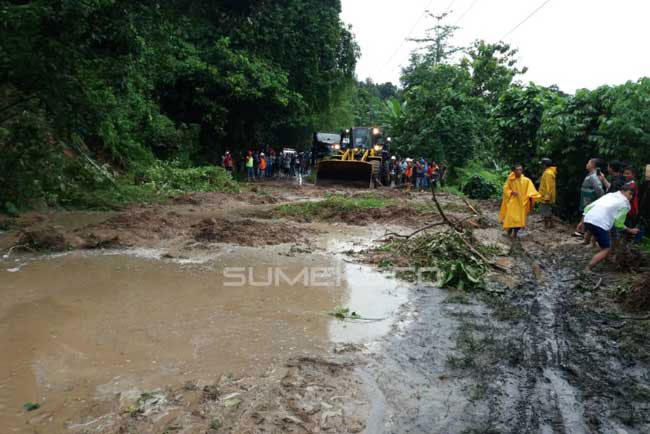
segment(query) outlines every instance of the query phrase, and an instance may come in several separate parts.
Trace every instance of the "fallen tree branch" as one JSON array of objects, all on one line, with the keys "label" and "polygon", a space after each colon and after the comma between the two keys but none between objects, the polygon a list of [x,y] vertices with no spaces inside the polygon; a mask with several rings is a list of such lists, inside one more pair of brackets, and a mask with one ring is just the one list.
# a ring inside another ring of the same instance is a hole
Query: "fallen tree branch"
[{"label": "fallen tree branch", "polygon": [[438,201],[434,188],[432,188],[432,199],[434,202],[438,211],[444,222],[454,229],[458,231],[460,231],[458,227],[447,217]]},{"label": "fallen tree branch", "polygon": [[600,278],[594,287],[593,286],[592,292],[594,292],[599,289],[603,281],[603,278]]},{"label": "fallen tree branch", "polygon": [[460,238],[463,243],[469,248],[471,252],[478,256],[482,261],[494,268],[500,271],[507,272],[507,268],[499,265],[489,260],[483,255],[474,247],[462,236],[463,232],[462,229],[455,225],[452,221],[448,219],[438,201],[436,195],[435,191],[432,187],[432,198],[444,222],[445,222],[453,229],[461,235]]},{"label": "fallen tree branch", "polygon": [[393,232],[389,232],[385,234],[385,237],[390,236],[395,236],[401,238],[408,239],[421,232],[431,228],[433,227],[440,226],[448,223],[442,221],[442,222],[438,222],[431,224],[428,225],[416,230],[410,234],[406,235],[400,234]]},{"label": "fallen tree branch", "polygon": [[507,272],[508,270],[507,268],[493,262],[489,260],[476,249],[466,240],[461,236],[462,237],[459,237],[466,246],[476,255],[483,261],[487,264],[500,271]]},{"label": "fallen tree branch", "polygon": [[462,199],[467,206],[477,215],[482,215],[482,213],[481,213],[472,206],[466,198],[462,197]]},{"label": "fallen tree branch", "polygon": [[34,249],[31,248],[27,245],[14,245],[16,246],[12,246],[3,257],[5,259],[9,258],[12,253],[14,249],[20,249],[18,248],[24,249],[31,250],[29,251],[35,252]]}]

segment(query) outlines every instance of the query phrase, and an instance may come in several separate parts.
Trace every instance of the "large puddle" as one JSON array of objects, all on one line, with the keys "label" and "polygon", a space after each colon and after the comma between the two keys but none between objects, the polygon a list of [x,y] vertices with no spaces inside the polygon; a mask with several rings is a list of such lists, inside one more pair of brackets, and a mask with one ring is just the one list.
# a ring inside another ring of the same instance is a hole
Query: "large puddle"
[{"label": "large puddle", "polygon": [[[157,251],[73,253],[43,258],[0,261],[0,424],[2,432],[59,433],[88,408],[111,410],[116,396],[127,396],[168,386],[176,387],[188,381],[209,384],[225,374],[259,376],[276,362],[298,353],[321,353],[333,342],[368,342],[381,336],[389,330],[396,311],[407,299],[408,291],[404,285],[364,266],[349,263],[329,248],[319,253],[289,252],[288,246],[262,249],[226,247],[211,256],[164,260]],[[341,321],[327,315],[338,307],[345,307],[375,321]],[[28,402],[40,403],[41,409],[27,413],[22,406]]]}]

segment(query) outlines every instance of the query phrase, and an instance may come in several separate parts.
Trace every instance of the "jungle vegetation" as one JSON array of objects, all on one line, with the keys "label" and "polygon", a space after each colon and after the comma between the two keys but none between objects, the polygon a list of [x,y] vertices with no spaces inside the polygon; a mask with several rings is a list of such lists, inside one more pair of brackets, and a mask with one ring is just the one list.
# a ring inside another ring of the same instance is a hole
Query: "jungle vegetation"
[{"label": "jungle vegetation", "polygon": [[[110,199],[118,202],[132,197],[134,180],[215,164],[226,149],[238,151],[264,145],[305,147],[313,131],[334,131],[356,125],[385,125],[393,138],[394,154],[448,161],[452,168],[482,167],[500,173],[512,163],[523,163],[531,177],[539,173],[538,159],[548,155],[559,165],[559,196],[565,216],[574,211],[587,157],[624,160],[639,166],[650,162],[650,78],[566,94],[556,86],[546,87],[524,82],[526,68],[517,63],[517,50],[504,42],[476,41],[466,48],[453,45],[456,27],[446,24],[446,15],[429,14],[432,26],[402,72],[400,86],[357,79],[353,73],[360,53],[352,29],[340,21],[341,0],[236,0],[141,2],[119,0],[0,1],[0,208],[10,212],[40,203],[68,206],[102,206]],[[229,185],[212,170],[215,185]]]}]

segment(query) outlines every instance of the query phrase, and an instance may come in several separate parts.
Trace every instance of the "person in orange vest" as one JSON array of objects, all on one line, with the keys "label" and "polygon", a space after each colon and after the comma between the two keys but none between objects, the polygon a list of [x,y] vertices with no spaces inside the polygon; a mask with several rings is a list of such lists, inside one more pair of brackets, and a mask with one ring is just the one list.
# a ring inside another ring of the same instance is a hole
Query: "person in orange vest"
[{"label": "person in orange vest", "polygon": [[260,177],[262,178],[266,175],[267,163],[264,153],[260,153],[259,158],[259,167]]},{"label": "person in orange vest", "polygon": [[407,159],[407,164],[405,173],[406,183],[406,191],[410,193],[411,187],[411,183],[413,175],[413,170],[412,159],[408,158],[410,159]]}]

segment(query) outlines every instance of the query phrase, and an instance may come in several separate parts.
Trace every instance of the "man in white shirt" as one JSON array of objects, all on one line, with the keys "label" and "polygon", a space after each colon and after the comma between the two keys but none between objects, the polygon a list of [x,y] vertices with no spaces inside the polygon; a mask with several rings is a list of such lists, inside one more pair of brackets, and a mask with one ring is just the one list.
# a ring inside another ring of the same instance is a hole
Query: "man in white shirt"
[{"label": "man in white shirt", "polygon": [[606,258],[611,253],[611,246],[610,231],[614,226],[618,229],[624,230],[629,233],[635,235],[639,232],[638,228],[632,229],[625,227],[625,219],[631,207],[630,202],[633,198],[634,194],[634,187],[626,183],[618,192],[606,194],[599,199],[590,204],[585,208],[583,221],[580,225],[579,230],[585,230],[592,235],[596,240],[601,249],[592,259],[586,268],[586,271],[591,272],[594,266]]}]

